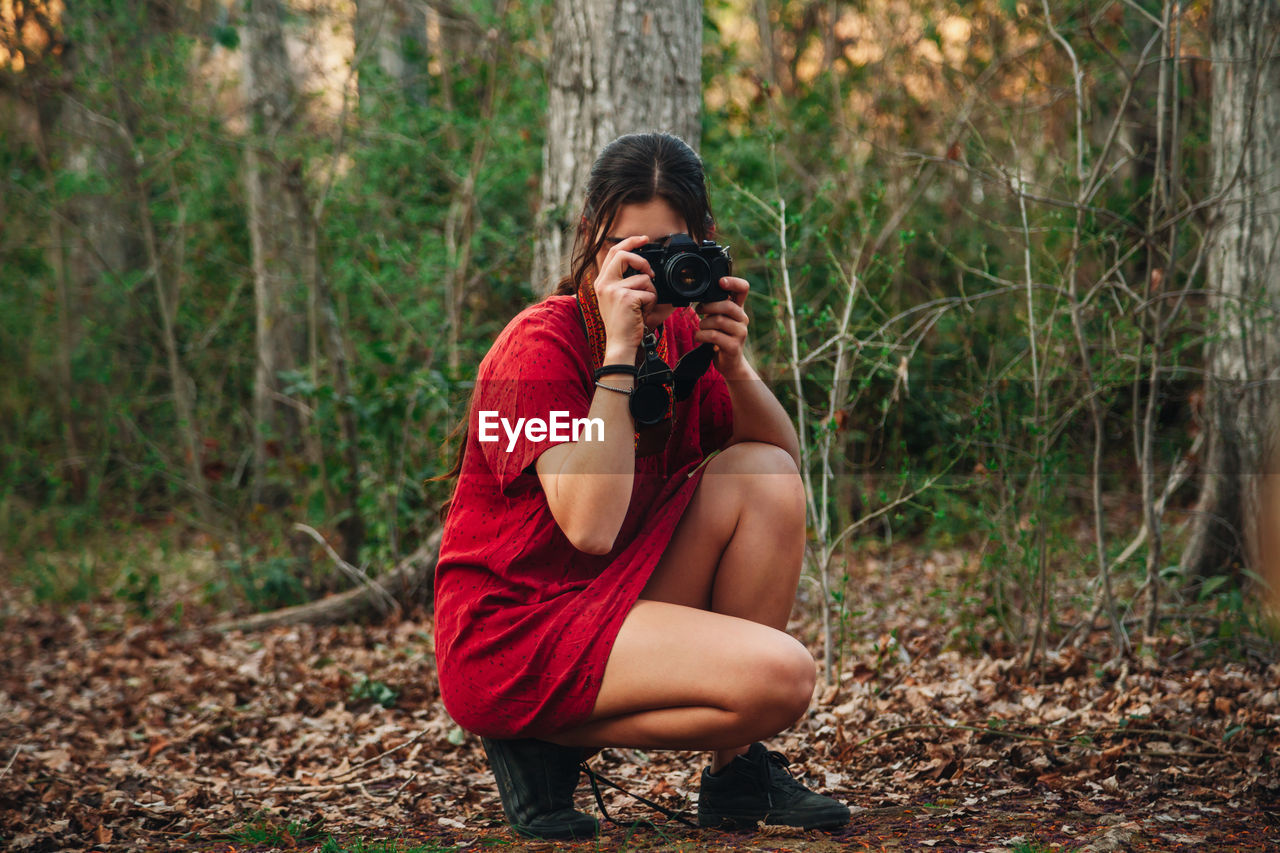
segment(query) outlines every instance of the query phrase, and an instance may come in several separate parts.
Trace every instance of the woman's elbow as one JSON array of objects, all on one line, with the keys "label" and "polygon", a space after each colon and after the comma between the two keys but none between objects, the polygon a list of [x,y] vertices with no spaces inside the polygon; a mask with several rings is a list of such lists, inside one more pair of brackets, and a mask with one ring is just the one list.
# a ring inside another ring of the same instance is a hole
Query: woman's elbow
[{"label": "woman's elbow", "polygon": [[588,554],[598,556],[607,554],[613,550],[614,540],[594,539],[580,541],[570,541],[576,549]]},{"label": "woman's elbow", "polygon": [[575,549],[591,555],[603,555],[612,552],[618,531],[608,536],[606,531],[587,527],[582,529],[564,531],[570,543]]},{"label": "woman's elbow", "polygon": [[575,480],[559,476],[548,491],[548,504],[552,515],[561,531],[575,549],[588,554],[603,555],[613,550],[629,507],[631,491],[631,477],[606,478],[600,475],[578,475],[586,479]]},{"label": "woman's elbow", "polygon": [[576,550],[593,555],[603,555],[612,551],[622,525],[622,517],[617,518],[616,523],[602,506],[601,511],[594,513],[584,513],[579,517],[557,518],[557,522],[568,541]]}]

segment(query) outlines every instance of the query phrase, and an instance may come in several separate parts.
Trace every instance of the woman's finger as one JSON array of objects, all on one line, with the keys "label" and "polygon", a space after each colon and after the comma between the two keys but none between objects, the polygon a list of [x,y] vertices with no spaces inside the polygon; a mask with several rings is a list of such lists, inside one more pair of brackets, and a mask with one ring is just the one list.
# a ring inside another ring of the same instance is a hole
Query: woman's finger
[{"label": "woman's finger", "polygon": [[636,235],[624,239],[615,244],[607,251],[601,271],[602,278],[615,276],[620,279],[625,277],[628,269],[635,269],[652,278],[653,272],[648,262],[638,255],[633,254],[631,250],[643,246],[649,242],[648,237],[644,235]]},{"label": "woman's finger", "polygon": [[714,328],[728,333],[746,336],[749,324],[744,312],[739,307],[732,310],[726,309],[706,313],[701,317],[700,328]]},{"label": "woman's finger", "polygon": [[720,288],[729,294],[730,301],[741,307],[745,302],[750,290],[750,285],[745,279],[733,276],[727,276],[720,279],[719,284]]},{"label": "woman's finger", "polygon": [[[623,251],[614,256],[617,263],[617,277],[625,284],[630,279],[637,279],[637,283],[641,283],[645,286],[652,288],[652,281],[653,271],[649,262],[642,257],[633,253]],[[634,274],[629,275],[629,271]]]},{"label": "woman's finger", "polygon": [[724,317],[745,325],[749,324],[749,319],[743,307],[730,299],[701,303],[697,312],[705,319],[712,317]]},{"label": "woman's finger", "polygon": [[743,350],[743,339],[715,329],[701,329],[693,335],[696,343],[709,343],[716,347],[718,361],[723,364],[723,358],[734,359],[740,357]]},{"label": "woman's finger", "polygon": [[735,321],[721,315],[705,317],[698,327],[700,331],[714,332],[745,341],[747,334],[747,326],[743,323]]}]

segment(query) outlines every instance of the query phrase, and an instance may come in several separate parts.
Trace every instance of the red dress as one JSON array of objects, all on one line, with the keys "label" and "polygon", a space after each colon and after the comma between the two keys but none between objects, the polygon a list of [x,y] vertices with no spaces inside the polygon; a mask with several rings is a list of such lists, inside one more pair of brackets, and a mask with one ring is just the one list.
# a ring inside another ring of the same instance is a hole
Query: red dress
[{"label": "red dress", "polygon": [[[481,442],[480,413],[491,412],[514,425],[518,417],[549,420],[552,412],[566,412],[566,418],[586,418],[594,392],[592,350],[574,296],[554,296],[523,311],[503,330],[480,366],[472,402],[462,468],[443,534],[435,580],[435,643],[442,698],[452,718],[465,729],[488,737],[544,736],[582,723],[592,710],[616,634],[658,562],[700,479],[704,456],[728,443],[733,428],[726,380],[711,366],[687,399],[674,405],[671,433],[662,452],[638,457],[630,505],[612,552],[595,556],[574,549],[554,520],[533,466],[538,454],[572,436],[568,429],[533,442],[522,429],[512,445],[504,428],[491,426],[487,433],[498,440]],[[664,324],[670,364],[692,348],[699,320],[691,309],[678,309]]]}]

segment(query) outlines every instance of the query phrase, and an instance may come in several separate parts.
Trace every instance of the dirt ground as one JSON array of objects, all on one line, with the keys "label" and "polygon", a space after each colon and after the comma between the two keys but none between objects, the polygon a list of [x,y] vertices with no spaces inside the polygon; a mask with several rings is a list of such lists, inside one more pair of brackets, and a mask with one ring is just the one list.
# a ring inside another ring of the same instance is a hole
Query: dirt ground
[{"label": "dirt ground", "polygon": [[[116,602],[60,608],[30,605],[21,590],[4,590],[0,620],[0,848],[17,851],[134,850],[266,851],[277,850],[637,849],[800,851],[938,849],[998,851],[1280,850],[1280,665],[1259,656],[1214,649],[1201,638],[1170,636],[1131,659],[1108,661],[1101,647],[1065,647],[1028,672],[1011,650],[957,651],[929,590],[939,582],[947,558],[933,555],[885,574],[871,566],[860,580],[839,687],[821,688],[805,720],[769,745],[786,753],[804,782],[850,803],[854,821],[839,833],[781,831],[729,834],[685,828],[612,789],[603,794],[613,823],[598,840],[574,845],[516,841],[509,834],[477,739],[456,728],[437,699],[429,612],[374,626],[295,627],[254,634],[220,633],[205,627],[217,614],[172,613],[142,621]],[[693,812],[702,755],[606,749],[592,764],[606,778],[671,808]],[[816,630],[802,619],[795,629],[820,651]],[[579,808],[597,810],[585,781],[579,789]]]}]

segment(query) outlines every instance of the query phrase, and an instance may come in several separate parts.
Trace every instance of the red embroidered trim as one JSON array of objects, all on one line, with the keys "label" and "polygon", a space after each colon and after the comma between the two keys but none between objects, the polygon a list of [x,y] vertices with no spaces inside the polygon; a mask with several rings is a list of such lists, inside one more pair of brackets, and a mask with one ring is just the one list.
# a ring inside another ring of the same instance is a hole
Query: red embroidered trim
[{"label": "red embroidered trim", "polygon": [[[592,371],[602,366],[606,342],[606,334],[593,285],[592,278],[588,273],[578,291],[578,301],[592,352]],[[659,326],[657,352],[660,357],[669,364],[667,339]]]}]

